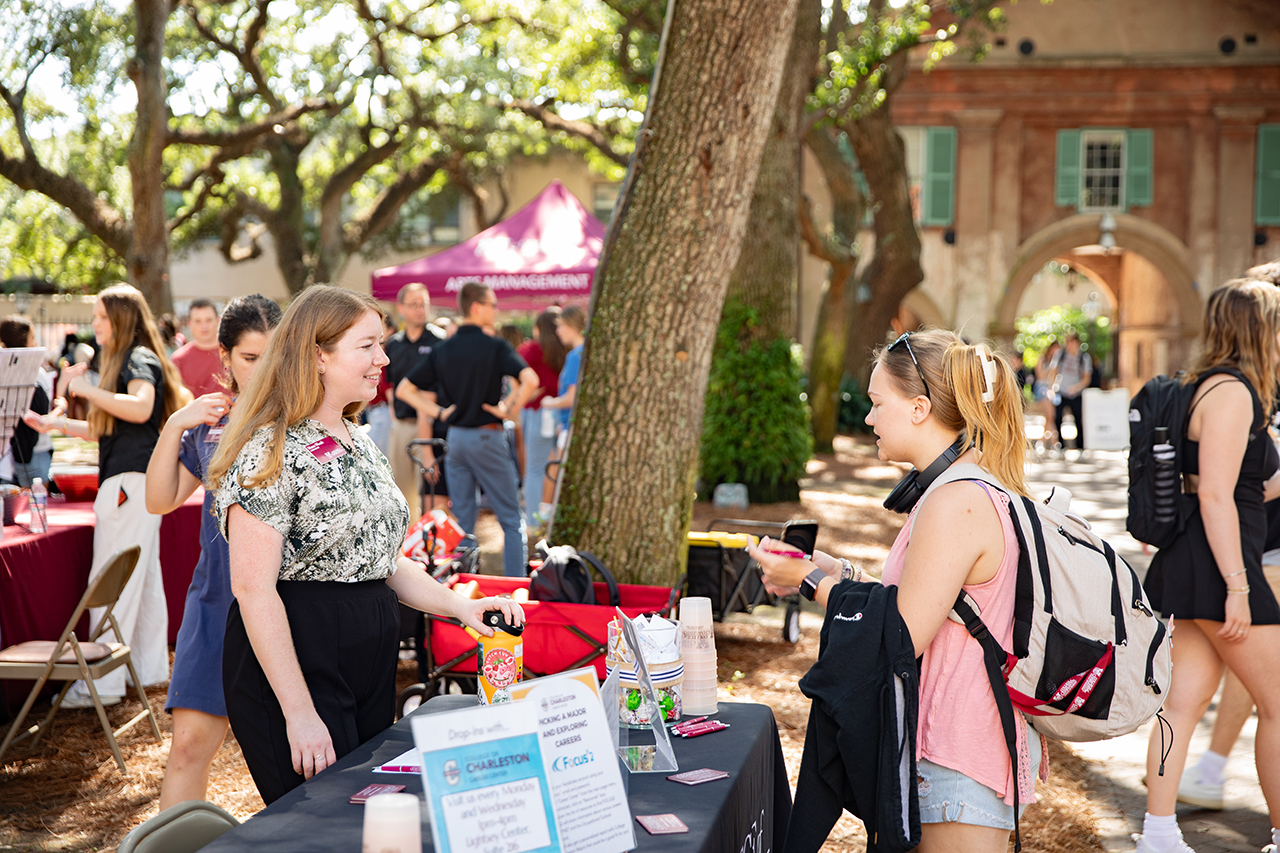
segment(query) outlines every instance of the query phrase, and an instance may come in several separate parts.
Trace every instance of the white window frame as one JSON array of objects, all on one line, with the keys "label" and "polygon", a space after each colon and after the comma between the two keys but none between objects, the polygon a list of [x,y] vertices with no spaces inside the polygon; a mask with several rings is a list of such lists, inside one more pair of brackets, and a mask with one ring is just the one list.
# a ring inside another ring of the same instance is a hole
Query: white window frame
[{"label": "white window frame", "polygon": [[[1124,129],[1106,130],[1099,129],[1087,130],[1081,129],[1080,135],[1078,211],[1082,213],[1125,212],[1126,208],[1126,193],[1128,146],[1127,133]],[[1090,175],[1100,173],[1105,174],[1113,171],[1117,172],[1119,180],[1117,200],[1114,205],[1091,205],[1087,203],[1089,195],[1086,185],[1087,179]],[[1120,146],[1120,165],[1115,169],[1098,170],[1089,168],[1087,153],[1089,144],[1099,142],[1118,142]]]}]

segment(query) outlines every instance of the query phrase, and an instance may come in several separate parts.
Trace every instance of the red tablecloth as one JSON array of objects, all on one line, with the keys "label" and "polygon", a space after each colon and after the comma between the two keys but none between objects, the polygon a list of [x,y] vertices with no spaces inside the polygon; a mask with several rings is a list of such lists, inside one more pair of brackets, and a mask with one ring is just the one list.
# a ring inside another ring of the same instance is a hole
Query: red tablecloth
[{"label": "red tablecloth", "polygon": [[[0,647],[35,639],[57,639],[86,589],[92,560],[94,516],[91,502],[68,502],[52,499],[48,507],[49,532],[34,536],[18,526],[6,526],[0,545]],[[204,491],[198,488],[183,506],[163,518],[160,533],[160,552],[169,620],[169,641],[174,643],[181,622],[186,594],[200,551],[199,529]],[[4,697],[11,708],[22,702],[30,688],[30,682],[3,682]],[[78,636],[84,636],[88,629],[87,618],[78,627]]]}]

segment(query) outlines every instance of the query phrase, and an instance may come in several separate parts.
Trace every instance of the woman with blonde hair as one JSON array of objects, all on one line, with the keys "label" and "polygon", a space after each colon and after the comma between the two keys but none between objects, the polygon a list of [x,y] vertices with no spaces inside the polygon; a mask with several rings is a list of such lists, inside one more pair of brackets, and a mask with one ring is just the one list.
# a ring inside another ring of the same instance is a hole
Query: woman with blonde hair
[{"label": "woman with blonde hair", "polygon": [[[874,429],[880,460],[910,463],[919,473],[934,468],[934,478],[953,463],[974,463],[1005,487],[1003,492],[979,481],[957,480],[918,491],[893,507],[911,513],[884,565],[883,585],[896,588],[896,608],[914,646],[907,659],[920,658],[916,754],[917,780],[906,794],[917,797],[921,829],[920,851],[1005,851],[1016,823],[1015,790],[1020,807],[1034,801],[1034,781],[1041,756],[1041,741],[1018,714],[1016,742],[1019,761],[1015,772],[984,663],[982,646],[948,615],[962,589],[978,603],[983,621],[1003,648],[1011,646],[1019,548],[1008,496],[1027,496],[1023,400],[1016,377],[1003,356],[982,345],[969,346],[950,331],[910,332],[876,353],[868,390],[872,407],[865,420]],[[767,584],[778,593],[799,589],[849,624],[862,620],[839,612],[837,602],[861,585],[841,582],[863,579],[848,563],[816,550],[811,561],[772,553],[782,544],[766,539],[750,551],[761,563]],[[827,828],[793,814],[786,849],[817,849]],[[801,808],[802,791],[797,789],[797,810]]]},{"label": "woman with blonde hair", "polygon": [[[1236,279],[1211,292],[1206,305],[1201,352],[1186,377],[1195,390],[1186,426],[1182,473],[1185,490],[1196,504],[1182,534],[1154,556],[1144,585],[1154,606],[1174,621],[1173,680],[1163,711],[1172,729],[1172,743],[1164,755],[1165,738],[1153,727],[1147,761],[1147,811],[1142,834],[1136,837],[1138,853],[1189,852],[1177,825],[1175,807],[1192,731],[1212,700],[1226,665],[1235,673],[1256,702],[1258,719],[1254,758],[1273,827],[1280,826],[1280,608],[1262,570],[1262,555],[1267,529],[1264,501],[1280,496],[1280,460],[1266,426],[1276,398],[1280,350],[1280,289],[1269,283]],[[1274,853],[1280,834],[1275,828],[1268,849]]]},{"label": "woman with blonde hair", "polygon": [[[92,325],[96,341],[101,348],[100,378],[97,386],[86,380],[87,362],[65,367],[58,380],[57,397],[72,396],[88,404],[87,421],[53,416],[27,422],[40,431],[58,430],[65,434],[99,442],[99,490],[93,506],[96,518],[91,579],[104,569],[109,558],[120,549],[136,544],[142,548],[138,563],[113,612],[126,636],[118,639],[130,646],[139,675],[146,686],[168,680],[168,619],[159,552],[160,516],[149,513],[145,500],[145,471],[164,423],[184,403],[182,380],[169,360],[153,316],[141,292],[128,284],[117,284],[100,291],[94,305]],[[125,693],[125,671],[121,668],[95,682],[102,704],[117,704]],[[93,699],[83,681],[76,681],[64,699],[61,707],[94,707]],[[91,617],[95,622],[101,614],[94,612]]]},{"label": "woman with blonde hair", "polygon": [[486,610],[500,610],[511,625],[524,622],[521,607],[509,599],[466,599],[434,581],[421,565],[400,555],[410,513],[386,458],[353,421],[376,392],[387,358],[383,352],[381,311],[371,299],[334,286],[309,287],[289,307],[269,344],[261,364],[237,404],[207,472],[219,525],[229,544],[231,586],[235,597],[227,620],[222,677],[229,720],[263,800],[269,804],[393,723],[401,603],[458,619],[485,636],[493,632],[479,621]]}]

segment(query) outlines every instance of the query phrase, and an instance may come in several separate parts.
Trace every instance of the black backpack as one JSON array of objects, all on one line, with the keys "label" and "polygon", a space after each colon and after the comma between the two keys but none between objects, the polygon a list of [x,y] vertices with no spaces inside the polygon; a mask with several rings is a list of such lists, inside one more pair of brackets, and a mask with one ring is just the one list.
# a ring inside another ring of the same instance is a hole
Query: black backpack
[{"label": "black backpack", "polygon": [[[1244,381],[1244,377],[1232,368],[1214,368],[1202,374],[1195,383],[1185,383],[1185,374],[1180,372],[1171,377],[1162,375],[1149,380],[1132,400],[1129,413],[1130,435],[1127,531],[1136,539],[1158,548],[1168,547],[1183,530],[1196,505],[1195,498],[1182,494],[1181,477],[1184,458],[1187,426],[1192,408],[1191,402],[1201,381],[1217,373],[1228,373]],[[1172,447],[1172,459],[1166,449],[1163,459],[1157,460],[1154,448],[1161,443]]]},{"label": "black backpack", "polygon": [[[595,555],[585,551],[580,552],[570,546],[554,546],[549,549],[541,567],[534,571],[530,578],[529,596],[531,600],[581,604],[618,606],[620,601],[618,585],[610,571]],[[591,576],[592,569],[597,571],[608,588],[609,602],[598,601]]]}]

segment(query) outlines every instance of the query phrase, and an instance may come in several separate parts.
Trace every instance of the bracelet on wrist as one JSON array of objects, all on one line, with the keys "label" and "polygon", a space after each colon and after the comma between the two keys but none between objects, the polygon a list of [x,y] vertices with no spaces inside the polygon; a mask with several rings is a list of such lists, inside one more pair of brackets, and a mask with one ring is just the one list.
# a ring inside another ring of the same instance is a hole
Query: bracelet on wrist
[{"label": "bracelet on wrist", "polygon": [[1224,580],[1240,575],[1247,573],[1247,569],[1241,569],[1241,570],[1227,574],[1223,576]]},{"label": "bracelet on wrist", "polygon": [[1247,595],[1250,591],[1250,587],[1247,585],[1240,588],[1235,588],[1235,589],[1228,587],[1226,591],[1228,595],[1234,594],[1243,595]]}]

